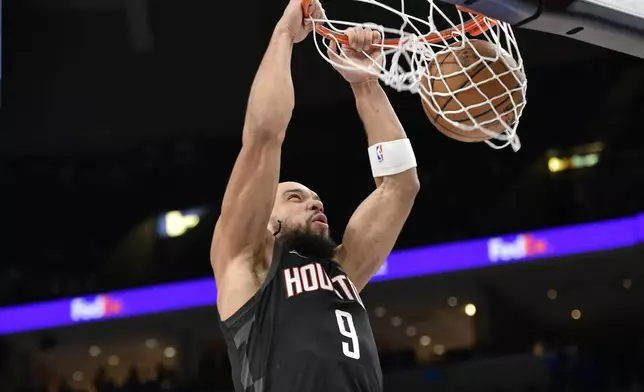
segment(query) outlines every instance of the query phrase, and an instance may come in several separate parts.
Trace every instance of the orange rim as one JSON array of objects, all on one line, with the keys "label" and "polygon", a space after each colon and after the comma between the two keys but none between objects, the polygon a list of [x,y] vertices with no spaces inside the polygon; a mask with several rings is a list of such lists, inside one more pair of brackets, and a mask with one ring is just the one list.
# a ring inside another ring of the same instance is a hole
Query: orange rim
[{"label": "orange rim", "polygon": [[[495,25],[498,21],[476,13],[466,8],[456,5],[458,10],[476,15],[473,19],[455,28],[446,29],[439,32],[430,33],[420,38],[429,43],[435,43],[452,38],[456,34],[461,35],[465,33],[475,37],[481,35]],[[349,45],[348,37],[344,34],[333,31],[321,25],[316,25],[316,33],[324,37],[334,37],[340,44]],[[383,40],[382,45],[389,46],[395,46],[399,44],[401,38],[392,38]],[[304,18],[309,18],[308,7],[312,0],[302,0],[302,5]]]}]

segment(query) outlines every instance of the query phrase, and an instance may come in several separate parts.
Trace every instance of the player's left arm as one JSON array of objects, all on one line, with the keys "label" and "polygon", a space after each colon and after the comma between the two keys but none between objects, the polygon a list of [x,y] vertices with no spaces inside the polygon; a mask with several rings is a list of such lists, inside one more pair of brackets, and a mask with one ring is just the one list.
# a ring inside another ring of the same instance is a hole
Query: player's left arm
[{"label": "player's left arm", "polygon": [[[338,55],[336,43],[332,41],[328,53],[335,64],[361,64],[363,69],[348,69],[344,67],[335,67],[338,72],[350,83],[355,97],[357,109],[365,128],[369,145],[369,152],[376,188],[361,204],[350,219],[341,244],[337,249],[336,257],[358,290],[362,289],[380,268],[390,253],[409,215],[419,188],[414,154],[403,128],[377,78],[378,71],[374,68],[374,63],[382,64],[382,53],[376,45],[381,37],[379,33],[368,28],[354,27],[346,31],[349,43],[341,48],[343,56]],[[382,151],[376,148],[382,146]]]},{"label": "player's left arm", "polygon": [[[362,289],[380,268],[392,250],[410,212],[419,189],[419,183],[416,168],[412,167],[400,173],[375,178],[377,187],[360,205],[349,220],[342,242],[338,249],[337,258],[358,290]],[[369,144],[372,146],[387,142],[405,139],[406,135],[384,91],[376,80],[352,85],[359,114],[364,124]],[[383,150],[383,157],[386,161],[389,152],[385,143]]]}]

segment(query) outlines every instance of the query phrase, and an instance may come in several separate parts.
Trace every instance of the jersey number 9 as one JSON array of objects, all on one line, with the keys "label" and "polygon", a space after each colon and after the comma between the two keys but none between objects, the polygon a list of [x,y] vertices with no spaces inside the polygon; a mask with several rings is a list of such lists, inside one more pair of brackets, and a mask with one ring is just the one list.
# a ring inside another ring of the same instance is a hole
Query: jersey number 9
[{"label": "jersey number 9", "polygon": [[339,310],[335,311],[339,332],[345,337],[350,339],[350,343],[345,341],[342,342],[342,346],[343,354],[348,357],[354,359],[360,359],[360,350],[358,338],[352,316],[350,313]]}]

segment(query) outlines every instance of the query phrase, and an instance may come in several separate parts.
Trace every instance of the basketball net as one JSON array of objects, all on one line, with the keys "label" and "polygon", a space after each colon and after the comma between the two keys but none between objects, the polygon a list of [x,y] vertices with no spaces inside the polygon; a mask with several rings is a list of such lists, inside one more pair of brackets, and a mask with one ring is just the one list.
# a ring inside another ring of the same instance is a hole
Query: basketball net
[{"label": "basketball net", "polygon": [[[383,83],[399,91],[408,91],[415,94],[419,93],[424,102],[444,121],[465,132],[480,131],[492,138],[485,143],[496,149],[511,146],[515,152],[521,147],[516,131],[526,102],[527,79],[519,80],[516,75],[517,71],[524,76],[523,61],[512,29],[509,24],[483,16],[457,6],[458,17],[456,21],[451,20],[438,6],[434,0],[426,0],[429,6],[429,13],[426,20],[405,13],[405,0],[400,0],[400,10],[396,9],[374,0],[353,0],[382,8],[401,17],[400,28],[391,28],[369,23],[359,23],[329,19],[326,15],[321,19],[307,18],[313,22],[316,34],[312,34],[318,52],[325,60],[336,67],[351,70],[361,70],[378,76]],[[369,27],[380,32],[382,40],[377,46],[383,58],[381,63],[370,57],[373,64],[367,67],[354,62],[343,52],[342,45],[348,42],[343,30],[355,26]],[[439,66],[437,75],[430,75],[430,63],[439,56],[450,54],[457,60],[460,70],[443,76]],[[470,42],[469,36],[490,41],[496,46],[496,54],[493,58],[483,56]],[[474,88],[487,100],[471,105],[463,105],[456,95],[460,92]],[[494,80],[506,88],[503,93],[489,98],[476,86]],[[456,53],[467,46],[479,55],[475,63],[464,66]],[[479,121],[468,110],[484,105],[493,109],[495,117],[486,116],[486,121]],[[468,72],[484,63],[490,72],[491,77],[485,80],[474,81]],[[471,84],[461,88],[451,89],[445,79],[460,75],[468,79]],[[327,55],[331,40],[335,40],[339,49],[338,54],[345,61],[340,65]],[[457,109],[445,110],[436,102],[436,97],[448,97],[459,105]],[[499,112],[493,104],[503,97],[511,99],[513,104],[511,109]],[[506,72],[495,73],[488,64],[503,60]],[[501,78],[511,73],[517,82],[512,89],[501,82]],[[456,114],[466,115],[470,120],[469,124],[449,120]],[[442,91],[434,91],[432,80],[442,80]],[[438,30],[437,21],[449,28]],[[512,57],[517,62],[511,65],[505,58]],[[494,123],[496,131],[485,128]],[[499,123],[503,126],[503,131],[499,133]],[[516,100],[517,94],[524,99]],[[508,118],[512,118],[511,123],[505,122]],[[424,79],[429,83],[420,83]]]}]

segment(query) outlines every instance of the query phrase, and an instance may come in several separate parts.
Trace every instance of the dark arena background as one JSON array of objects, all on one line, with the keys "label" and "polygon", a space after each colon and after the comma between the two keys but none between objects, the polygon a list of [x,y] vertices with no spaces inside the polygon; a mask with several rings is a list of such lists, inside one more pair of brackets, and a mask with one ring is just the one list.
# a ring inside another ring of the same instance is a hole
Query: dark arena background
[{"label": "dark arena background", "polygon": [[[2,11],[2,92],[0,158],[3,227],[0,272],[0,390],[4,392],[125,391],[232,392],[229,362],[216,317],[216,290],[209,261],[210,240],[227,180],[241,144],[241,132],[249,87],[285,1],[53,0],[8,0]],[[528,77],[528,103],[519,128],[523,149],[495,151],[484,144],[461,143],[445,137],[428,122],[417,95],[386,90],[416,151],[421,191],[393,254],[363,294],[379,348],[386,391],[569,392],[644,392],[644,76],[643,3],[639,0],[517,1],[536,13],[514,28]],[[282,178],[305,183],[322,197],[335,239],[339,239],[353,210],[373,188],[364,133],[349,87],[319,56],[310,40],[295,46],[292,68],[297,102],[282,155]],[[580,29],[569,24],[589,23]]]}]

